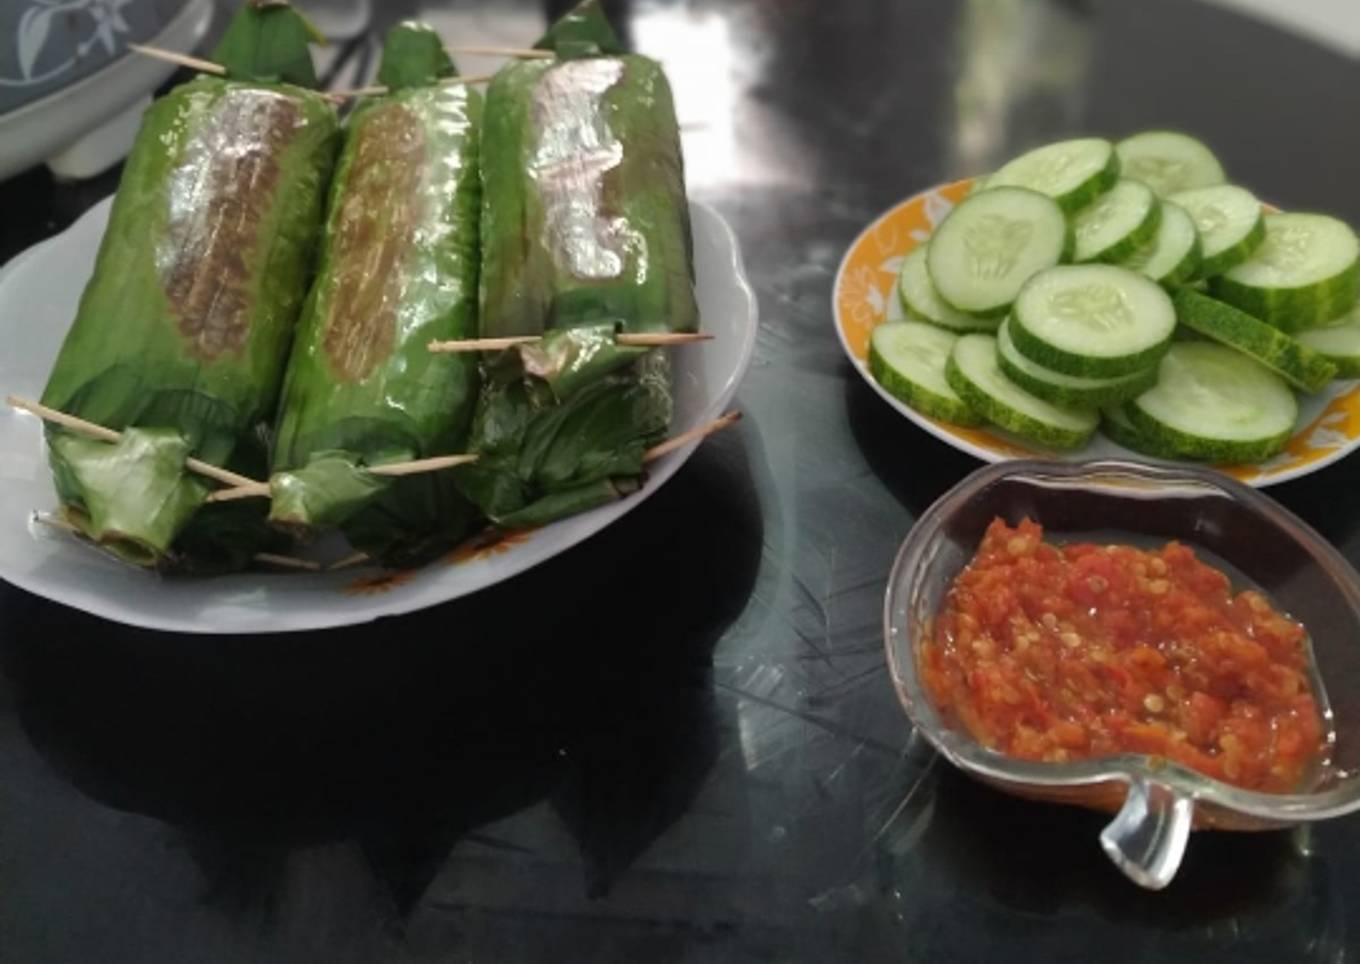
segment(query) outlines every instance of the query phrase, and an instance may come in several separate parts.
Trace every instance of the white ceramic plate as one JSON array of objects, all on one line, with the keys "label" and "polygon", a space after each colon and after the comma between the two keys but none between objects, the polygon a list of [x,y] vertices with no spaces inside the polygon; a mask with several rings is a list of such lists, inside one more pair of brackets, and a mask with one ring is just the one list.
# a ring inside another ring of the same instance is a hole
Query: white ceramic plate
[{"label": "white ceramic plate", "polygon": [[[990,426],[964,427],[927,417],[889,394],[871,375],[867,366],[868,342],[874,326],[903,316],[896,286],[902,257],[924,241],[973,184],[969,179],[929,189],[897,204],[870,224],[851,245],[839,267],[833,287],[833,314],[840,343],[861,376],[888,404],[919,427],[957,449],[989,463],[1015,458],[1053,458],[1067,460],[1118,458],[1147,462],[1161,462],[1125,448],[1098,433],[1084,448],[1074,452],[1051,452]],[[1283,451],[1266,462],[1215,467],[1254,487],[1264,487],[1307,475],[1341,459],[1360,446],[1360,381],[1335,381],[1315,395],[1301,395],[1296,429]]]},{"label": "white ceramic plate", "polygon": [[[251,633],[316,629],[363,622],[382,616],[408,612],[454,599],[507,579],[575,545],[632,510],[667,481],[696,449],[693,444],[656,461],[642,491],[617,503],[489,546],[464,550],[416,571],[384,575],[360,570],[325,573],[250,573],[198,580],[166,580],[115,561],[33,520],[35,510],[52,510],[55,500],[38,419],[6,408],[0,412],[0,578],[36,594],[117,621],[151,628],[194,633]],[[0,273],[0,392],[36,398],[40,395],[92,268],[111,204],[108,199],[95,206],[65,232],[17,256]],[[751,358],[757,327],[757,303],[746,281],[738,244],[729,227],[713,209],[694,203],[692,210],[697,291],[704,327],[715,340],[674,350],[676,404],[673,431],[677,433],[713,420],[727,408]]]}]

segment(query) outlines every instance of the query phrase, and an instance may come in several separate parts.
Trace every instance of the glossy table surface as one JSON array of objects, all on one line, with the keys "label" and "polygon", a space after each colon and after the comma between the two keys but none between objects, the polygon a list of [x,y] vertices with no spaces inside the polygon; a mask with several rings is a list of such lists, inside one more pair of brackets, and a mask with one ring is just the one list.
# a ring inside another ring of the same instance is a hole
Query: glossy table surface
[{"label": "glossy table surface", "polygon": [[[906,725],[886,676],[881,633],[882,594],[892,557],[916,515],[976,465],[915,429],[875,398],[842,357],[830,323],[831,277],[848,242],[881,209],[924,186],[988,168],[1027,145],[1089,131],[1115,135],[1155,125],[1191,129],[1216,147],[1233,176],[1284,207],[1324,209],[1360,223],[1360,64],[1281,32],[1189,0],[670,1],[612,5],[636,47],[665,61],[678,95],[693,196],[717,205],[739,233],[763,312],[756,360],[738,398],[747,420],[707,445],[665,489],[614,528],[537,570],[467,601],[354,630],[272,638],[184,638],[125,629],[0,586],[0,958],[7,962],[499,962],[540,961],[1277,962],[1350,960],[1360,947],[1360,816],[1290,833],[1194,836],[1180,877],[1162,894],[1142,892],[1119,876],[1097,847],[1101,816],[1019,801],[967,780],[933,757]],[[82,185],[57,185],[37,170],[0,185],[0,261],[58,230],[115,186],[116,172]],[[1360,460],[1273,491],[1360,562]],[[525,43],[543,24],[543,5],[381,3],[369,36],[397,17],[431,13],[467,42]],[[338,47],[356,70],[372,52],[362,40]]]}]

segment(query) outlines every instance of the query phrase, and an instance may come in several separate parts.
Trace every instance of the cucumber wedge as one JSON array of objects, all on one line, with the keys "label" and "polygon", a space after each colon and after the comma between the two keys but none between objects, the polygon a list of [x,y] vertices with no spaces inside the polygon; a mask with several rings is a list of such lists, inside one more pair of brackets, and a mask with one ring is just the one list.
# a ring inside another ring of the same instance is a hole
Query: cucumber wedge
[{"label": "cucumber wedge", "polygon": [[978,425],[983,419],[960,399],[945,379],[944,370],[958,336],[922,322],[893,322],[878,325],[870,339],[869,368],[876,381],[894,397],[928,416],[962,425]]},{"label": "cucumber wedge", "polygon": [[1335,319],[1326,326],[1299,331],[1294,336],[1297,341],[1333,363],[1337,367],[1339,376],[1345,378],[1360,378],[1360,306],[1338,319]]},{"label": "cucumber wedge", "polygon": [[1291,330],[1317,326],[1352,309],[1360,292],[1360,244],[1350,226],[1325,214],[1283,213],[1265,215],[1265,240],[1248,259],[1210,282],[1210,293],[1282,329]]},{"label": "cucumber wedge", "polygon": [[1055,143],[1034,149],[1010,161],[988,178],[988,187],[1013,186],[1031,189],[1052,197],[1067,213],[1075,212],[1112,187],[1119,174],[1119,160],[1110,141],[1098,138],[1084,138]]},{"label": "cucumber wedge", "polygon": [[1103,265],[1058,266],[1039,273],[1026,284],[1017,298],[1009,325],[1010,336],[1019,352],[1039,365],[1066,374],[1092,378],[1110,378],[1137,373],[1154,366],[1168,346],[1175,328],[1175,312],[1169,295],[1155,283],[1125,268]]},{"label": "cucumber wedge", "polygon": [[995,331],[1000,319],[979,318],[954,309],[940,298],[930,279],[926,263],[927,245],[920,245],[904,257],[899,274],[898,297],[907,316],[957,332],[982,331]]},{"label": "cucumber wedge", "polygon": [[998,366],[996,337],[971,333],[958,338],[946,367],[946,378],[959,397],[993,423],[1015,434],[1049,448],[1060,449],[1077,449],[1087,444],[1098,423],[1098,417],[1093,410],[1069,409],[1053,405],[1025,391],[1005,377]]},{"label": "cucumber wedge", "polygon": [[926,261],[929,277],[941,299],[957,310],[987,318],[1004,315],[1023,284],[1035,273],[1060,262],[1070,251],[1071,233],[1061,209],[1051,199],[1034,191],[1013,187],[994,187],[968,196],[955,206],[936,230],[927,250]]},{"label": "cucumber wedge", "polygon": [[1100,262],[1117,263],[1135,252],[1156,236],[1161,214],[1159,201],[1151,189],[1138,181],[1121,179],[1108,191],[1075,213],[1072,220],[1075,238],[1074,260],[1078,262]]},{"label": "cucumber wedge", "polygon": [[1171,201],[1162,201],[1161,206],[1161,218],[1156,235],[1151,241],[1120,262],[1121,266],[1134,270],[1168,288],[1187,282],[1195,276],[1201,262],[1201,245],[1194,223],[1185,209]]},{"label": "cucumber wedge", "polygon": [[1187,458],[1239,463],[1260,461],[1280,452],[1292,433],[1298,417],[1297,398],[1281,378],[1240,352],[1211,342],[1176,342],[1161,361],[1158,384],[1126,405],[1125,411],[1135,428],[1153,443],[1170,449]]},{"label": "cucumber wedge", "polygon": [[1158,130],[1134,134],[1115,145],[1123,176],[1143,181],[1163,198],[1181,191],[1221,184],[1225,181],[1224,169],[1212,151],[1200,141],[1179,132]]},{"label": "cucumber wedge", "polygon": [[1100,430],[1109,439],[1119,445],[1137,452],[1156,458],[1174,459],[1179,457],[1179,452],[1164,443],[1160,444],[1137,429],[1127,414],[1127,405],[1116,404],[1101,408]]},{"label": "cucumber wedge", "polygon": [[1203,260],[1197,275],[1202,278],[1215,276],[1246,260],[1264,239],[1264,217],[1260,203],[1252,193],[1236,185],[1223,184],[1173,194],[1169,199],[1183,207],[1190,215],[1200,236]]},{"label": "cucumber wedge", "polygon": [[1317,392],[1337,375],[1337,366],[1281,331],[1232,306],[1189,289],[1179,289],[1173,296],[1177,317],[1182,324],[1214,340],[1244,353],[1274,371],[1296,387],[1307,392]]},{"label": "cucumber wedge", "polygon": [[1130,399],[1142,393],[1155,383],[1157,374],[1156,365],[1132,375],[1107,379],[1073,376],[1054,371],[1031,361],[1016,350],[1010,337],[1009,320],[1003,323],[997,334],[998,364],[1002,372],[1008,379],[1034,396],[1057,405],[1080,408],[1093,408]]}]

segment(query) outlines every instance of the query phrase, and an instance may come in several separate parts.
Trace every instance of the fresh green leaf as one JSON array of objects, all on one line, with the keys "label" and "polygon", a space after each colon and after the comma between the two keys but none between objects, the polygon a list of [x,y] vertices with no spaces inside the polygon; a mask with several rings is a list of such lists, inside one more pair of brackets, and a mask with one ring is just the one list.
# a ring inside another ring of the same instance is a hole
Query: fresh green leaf
[{"label": "fresh green leaf", "polygon": [[414,21],[404,21],[393,26],[386,34],[378,77],[378,82],[393,90],[434,85],[442,78],[456,76],[457,71],[444,46],[443,40],[433,28],[426,24]]}]

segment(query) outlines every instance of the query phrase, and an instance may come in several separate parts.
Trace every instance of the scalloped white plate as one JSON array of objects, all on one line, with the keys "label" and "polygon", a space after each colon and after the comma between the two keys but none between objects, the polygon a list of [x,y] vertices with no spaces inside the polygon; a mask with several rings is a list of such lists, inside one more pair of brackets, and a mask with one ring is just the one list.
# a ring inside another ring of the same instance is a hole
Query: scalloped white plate
[{"label": "scalloped white plate", "polygon": [[[962,427],[925,416],[888,393],[870,374],[867,364],[869,337],[877,324],[904,317],[896,287],[901,258],[922,243],[972,186],[972,178],[930,188],[901,202],[878,217],[852,243],[838,268],[833,287],[833,314],[839,342],[862,378],[893,408],[923,430],[955,448],[985,462],[993,463],[1015,458],[1044,458],[1071,461],[1107,458],[1178,465],[1148,457],[1122,447],[1099,433],[1082,449],[1072,452],[1047,451],[994,427]],[[1335,381],[1317,394],[1300,396],[1299,419],[1285,450],[1264,463],[1214,466],[1252,487],[1265,487],[1307,475],[1340,460],[1360,446],[1360,381]]]},{"label": "scalloped white plate", "polygon": [[[358,623],[436,605],[493,585],[552,557],[596,533],[643,502],[674,474],[698,446],[694,443],[653,463],[645,488],[622,501],[486,547],[460,551],[418,570],[383,576],[361,570],[326,573],[250,573],[197,580],[167,580],[120,563],[32,520],[35,510],[50,510],[56,505],[38,419],[7,409],[0,413],[0,578],[30,592],[116,621],[150,628],[193,633],[248,633],[309,630]],[[15,257],[0,274],[0,393],[39,397],[92,268],[111,204],[106,198],[61,234]],[[757,304],[746,279],[737,239],[722,218],[707,205],[691,204],[697,293],[704,324],[714,341],[675,349],[675,433],[709,422],[726,410],[750,361],[757,329]]]}]

